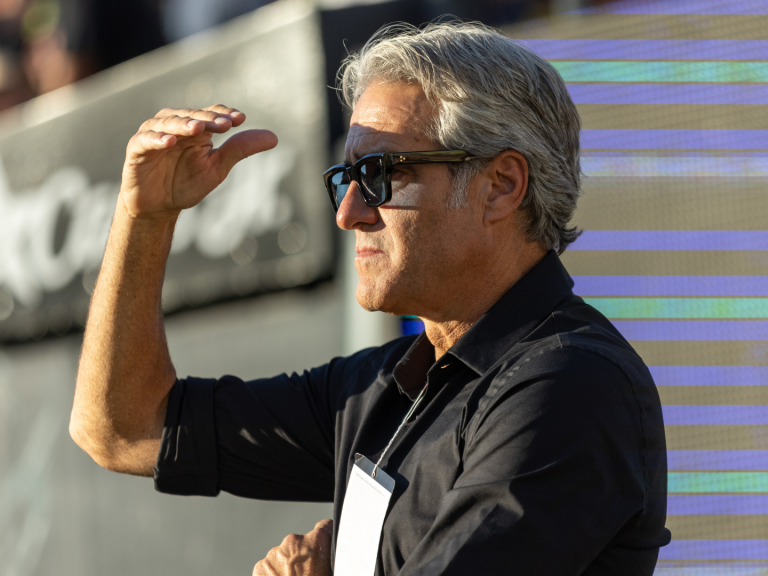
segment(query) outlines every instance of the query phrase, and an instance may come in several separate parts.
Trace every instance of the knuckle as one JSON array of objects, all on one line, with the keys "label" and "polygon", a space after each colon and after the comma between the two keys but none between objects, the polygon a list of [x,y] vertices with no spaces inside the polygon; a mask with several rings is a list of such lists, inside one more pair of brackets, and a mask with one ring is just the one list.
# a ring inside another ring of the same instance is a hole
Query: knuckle
[{"label": "knuckle", "polygon": [[274,547],[268,552],[266,556],[261,562],[265,564],[268,562],[273,562],[277,560],[282,554],[281,547]]},{"label": "knuckle", "polygon": [[323,529],[327,529],[331,527],[333,522],[329,519],[323,519],[316,523],[315,528],[317,530]]},{"label": "knuckle", "polygon": [[300,544],[302,537],[297,534],[288,534],[284,539],[281,546],[290,547],[294,547]]},{"label": "knuckle", "polygon": [[130,156],[135,156],[143,154],[146,151],[148,138],[147,137],[148,132],[143,132],[136,135],[130,139],[126,148],[126,153]]}]

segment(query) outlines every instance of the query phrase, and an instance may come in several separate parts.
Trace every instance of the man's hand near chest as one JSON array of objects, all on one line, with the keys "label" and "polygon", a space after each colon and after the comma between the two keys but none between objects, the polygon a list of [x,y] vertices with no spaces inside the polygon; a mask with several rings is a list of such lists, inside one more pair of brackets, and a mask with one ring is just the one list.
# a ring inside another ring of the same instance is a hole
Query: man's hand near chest
[{"label": "man's hand near chest", "polygon": [[333,530],[333,522],[329,519],[318,522],[313,530],[305,535],[291,534],[284,539],[280,546],[273,548],[266,557],[255,565],[252,576],[331,576],[331,545]]}]

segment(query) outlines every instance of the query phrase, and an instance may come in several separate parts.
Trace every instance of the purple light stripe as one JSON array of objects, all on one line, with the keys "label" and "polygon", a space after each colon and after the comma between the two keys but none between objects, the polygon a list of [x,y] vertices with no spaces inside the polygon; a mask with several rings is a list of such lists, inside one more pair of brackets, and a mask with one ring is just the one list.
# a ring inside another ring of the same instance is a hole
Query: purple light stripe
[{"label": "purple light stripe", "polygon": [[739,386],[768,386],[768,366],[648,366],[657,386],[691,385],[702,386],[726,386],[730,385]]},{"label": "purple light stripe", "polygon": [[614,320],[612,323],[627,340],[632,341],[737,341],[768,340],[768,321],[730,321],[726,320],[718,321],[670,321],[662,320],[640,321]]},{"label": "purple light stripe", "polygon": [[548,59],[579,60],[603,60],[607,57],[614,60],[768,60],[768,41],[762,40],[695,40],[601,39],[537,39],[519,41],[542,57]]},{"label": "purple light stripe", "polygon": [[768,425],[768,407],[757,405],[669,405],[662,406],[664,425]]},{"label": "purple light stripe", "polygon": [[575,104],[706,104],[757,105],[768,104],[768,85],[749,84],[745,85],[721,84],[566,84],[570,94]]},{"label": "purple light stripe", "polygon": [[585,231],[568,249],[573,250],[633,250],[653,251],[682,250],[688,251],[707,250],[724,250],[759,251],[768,249],[768,231],[686,231],[664,230],[659,231],[635,230],[598,230],[596,231]]},{"label": "purple light stripe", "polygon": [[718,159],[735,159],[739,161],[748,160],[755,161],[768,162],[768,150],[714,151],[700,151],[674,150],[629,152],[618,150],[594,150],[585,155],[591,158],[639,158],[644,160],[653,159],[664,159],[668,158],[680,160],[688,160],[707,161],[711,162]]},{"label": "purple light stripe", "polygon": [[768,130],[678,130],[660,129],[656,130],[610,129],[584,129],[581,133],[581,145],[584,150],[597,149],[622,150],[768,150]]},{"label": "purple light stripe", "polygon": [[768,470],[768,450],[667,450],[668,467],[669,471],[693,471],[698,470],[702,471],[725,470]]},{"label": "purple light stripe", "polygon": [[585,296],[768,296],[768,276],[572,276],[575,283],[574,293]]},{"label": "purple light stripe", "polygon": [[668,545],[659,549],[659,560],[665,561],[676,560],[768,560],[768,540],[674,540]]},{"label": "purple light stripe", "polygon": [[688,563],[684,562],[667,562],[661,561],[656,567],[653,573],[654,576],[766,576],[765,568],[768,568],[768,563],[752,561],[750,562],[692,562]]},{"label": "purple light stripe", "polygon": [[634,14],[663,15],[768,15],[768,4],[763,0],[741,1],[727,0],[647,0],[640,2],[636,0],[621,0],[602,7],[585,8],[568,12],[570,14],[607,14],[630,15]]},{"label": "purple light stripe", "polygon": [[667,515],[739,515],[768,514],[768,495],[667,495]]},{"label": "purple light stripe", "polygon": [[[606,178],[612,180],[632,179],[658,177],[693,181],[699,179],[730,179],[763,183],[768,182],[768,158],[764,152],[748,151],[726,152],[708,151],[680,152],[667,150],[638,152],[626,150],[585,151],[581,157],[581,167],[586,176],[591,179]],[[617,192],[621,191],[621,187],[617,187]]]}]

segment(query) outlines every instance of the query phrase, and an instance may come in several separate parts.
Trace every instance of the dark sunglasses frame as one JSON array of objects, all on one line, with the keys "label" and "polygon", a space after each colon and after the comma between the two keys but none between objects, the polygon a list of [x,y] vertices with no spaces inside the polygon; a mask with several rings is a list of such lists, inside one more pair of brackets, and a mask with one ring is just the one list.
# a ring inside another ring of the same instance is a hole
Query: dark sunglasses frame
[{"label": "dark sunglasses frame", "polygon": [[[460,150],[439,150],[432,151],[393,153],[375,153],[364,156],[351,165],[344,164],[334,165],[322,175],[335,213],[339,208],[332,179],[338,173],[346,172],[349,182],[356,182],[361,195],[366,205],[373,207],[379,207],[392,200],[391,174],[396,165],[417,164],[458,163],[477,158],[466,151]],[[384,176],[385,184],[384,197],[380,198],[377,192],[364,188],[364,183],[361,179],[360,169],[364,164],[369,164],[377,162]],[[365,190],[369,190],[370,195],[376,199],[369,198],[365,195]]]}]

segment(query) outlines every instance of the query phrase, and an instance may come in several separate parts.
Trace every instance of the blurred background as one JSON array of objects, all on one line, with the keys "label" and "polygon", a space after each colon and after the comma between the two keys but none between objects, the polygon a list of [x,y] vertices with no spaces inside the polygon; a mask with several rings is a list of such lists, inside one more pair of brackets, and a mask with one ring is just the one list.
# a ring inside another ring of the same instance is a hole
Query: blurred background
[{"label": "blurred background", "polygon": [[117,475],[98,468],[69,438],[67,428],[83,327],[114,208],[126,143],[141,123],[163,107],[200,107],[223,101],[247,113],[246,127],[267,127],[280,135],[280,147],[240,163],[217,191],[179,220],[163,292],[170,350],[179,375],[216,376],[231,372],[247,379],[300,370],[422,328],[418,319],[363,312],[354,300],[353,240],[337,231],[319,174],[340,160],[348,117],[332,88],[340,61],[384,24],[399,20],[419,25],[446,13],[496,26],[552,62],[563,76],[582,117],[584,192],[575,219],[586,231],[563,257],[579,294],[610,317],[652,369],[664,406],[670,471],[668,523],[674,542],[662,550],[657,575],[768,575],[768,113],[768,0],[619,0],[607,3],[578,0],[357,0],[130,0],[114,3],[85,0],[0,0],[0,339],[0,576],[57,574],[244,574],[289,532],[305,532],[332,512],[329,504],[248,501],[224,494],[214,499],[156,495],[150,480]]}]

